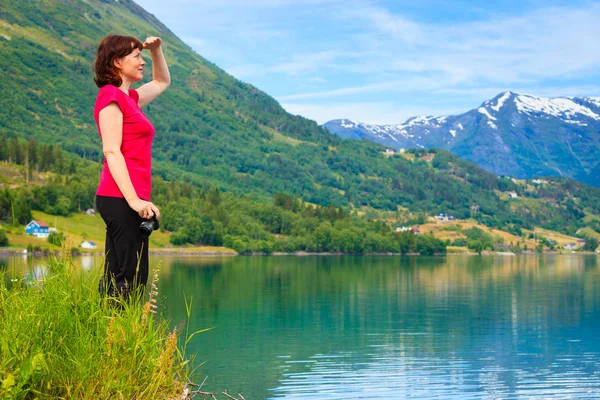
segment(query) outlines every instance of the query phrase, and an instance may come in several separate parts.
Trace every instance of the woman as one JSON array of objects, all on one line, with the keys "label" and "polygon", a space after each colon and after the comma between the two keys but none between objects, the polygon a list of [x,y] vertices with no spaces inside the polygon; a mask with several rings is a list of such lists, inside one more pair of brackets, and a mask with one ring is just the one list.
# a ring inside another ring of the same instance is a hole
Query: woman
[{"label": "woman", "polygon": [[[94,81],[100,89],[95,105],[94,114],[101,138],[105,158],[96,195],[97,208],[106,224],[106,255],[103,278],[99,289],[110,296],[126,297],[134,289],[145,286],[148,276],[148,236],[139,231],[140,224],[145,220],[160,217],[160,210],[150,201],[151,185],[151,148],[155,129],[140,109],[161,94],[170,85],[170,75],[161,47],[161,38],[149,36],[144,43],[131,36],[109,35],[100,42],[94,66],[95,74]],[[131,85],[142,80],[144,61],[141,54],[143,49],[151,51],[153,80],[133,90]]]}]

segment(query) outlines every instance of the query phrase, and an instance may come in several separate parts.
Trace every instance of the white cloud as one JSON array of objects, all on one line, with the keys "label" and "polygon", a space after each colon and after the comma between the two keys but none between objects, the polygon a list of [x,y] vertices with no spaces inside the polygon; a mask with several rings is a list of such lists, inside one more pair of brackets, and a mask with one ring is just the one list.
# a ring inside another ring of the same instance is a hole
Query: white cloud
[{"label": "white cloud", "polygon": [[[537,86],[491,87],[461,88],[461,87],[437,89],[432,92],[438,95],[467,98],[482,98],[489,99],[505,91],[510,91],[521,94],[527,94],[540,97],[564,97],[571,96],[580,97],[594,95],[600,95],[600,85],[583,85],[579,86],[551,86],[541,87]],[[477,107],[474,103],[472,108]]]},{"label": "white cloud", "polygon": [[[209,49],[219,56],[234,52],[235,57],[229,57],[228,71],[241,69],[258,77],[274,72],[292,76],[304,75],[309,76],[318,70],[362,76],[380,74],[426,74],[442,73],[441,83],[451,84],[477,79],[498,82],[524,82],[528,80],[567,76],[600,67],[600,9],[599,3],[589,3],[579,8],[545,8],[518,16],[492,16],[478,21],[437,24],[412,21],[405,16],[360,0],[266,0],[250,1],[240,0],[206,1],[174,0],[177,4],[187,6],[191,9],[180,16],[195,20],[196,26],[187,26],[186,31],[197,29],[206,33],[196,48]],[[140,4],[162,10],[168,15],[175,16],[176,7],[153,0],[141,0]],[[248,57],[250,52],[265,50],[269,45],[278,57]],[[307,31],[306,20],[315,25]],[[294,19],[299,15],[304,17],[300,23]],[[321,24],[311,22],[322,17]],[[219,45],[223,53],[216,53]]]},{"label": "white cloud", "polygon": [[[568,79],[592,72],[597,74],[600,63],[600,43],[597,39],[600,35],[600,4],[589,4],[581,9],[561,9],[555,8],[536,11],[519,17],[496,17],[486,21],[440,25],[414,23],[399,15],[371,6],[342,13],[340,17],[344,19],[360,18],[365,25],[361,34],[363,58],[355,52],[353,57],[342,60],[329,59],[330,64],[319,64],[321,74],[325,68],[361,77],[373,77],[382,76],[397,78],[363,85],[354,85],[321,91],[286,95],[282,100],[310,99],[340,97],[365,93],[444,89],[452,90],[460,85],[497,84],[504,86],[534,86],[544,79]],[[293,72],[309,74],[317,68],[318,59],[307,59],[305,68]],[[343,57],[345,51],[338,51],[336,56]]]},{"label": "white cloud", "polygon": [[395,121],[405,119],[406,115],[401,115],[392,103],[339,103],[319,104],[285,103],[281,104],[283,108],[291,114],[300,115],[316,121],[321,124],[333,119],[346,118],[351,118],[354,120],[367,121],[377,123],[385,123],[385,121]]},{"label": "white cloud", "polygon": [[280,101],[300,100],[342,97],[351,95],[380,93],[387,92],[395,92],[428,91],[441,88],[439,83],[434,77],[428,78],[407,78],[390,81],[386,81],[363,85],[330,90],[280,96]]},{"label": "white cloud", "polygon": [[498,81],[520,81],[534,77],[553,77],[560,76],[600,65],[600,44],[596,39],[600,34],[600,5],[592,3],[578,9],[552,8],[535,11],[522,16],[496,17],[483,21],[448,24],[422,24],[412,23],[402,16],[371,6],[345,14],[345,18],[359,17],[369,25],[368,31],[372,41],[378,43],[378,48],[388,50],[381,58],[388,61],[378,63],[369,60],[371,66],[378,65],[369,72],[395,71],[402,72],[418,72],[443,71],[450,77],[463,75],[463,79],[488,79]]},{"label": "white cloud", "polygon": [[418,115],[445,115],[458,114],[468,110],[448,108],[445,113],[439,114],[440,108],[420,107],[401,107],[396,104],[388,102],[346,102],[322,104],[316,103],[296,103],[282,102],[282,107],[291,114],[300,115],[314,120],[321,124],[334,119],[349,118],[356,121],[378,124],[394,124],[406,121],[409,118]]}]

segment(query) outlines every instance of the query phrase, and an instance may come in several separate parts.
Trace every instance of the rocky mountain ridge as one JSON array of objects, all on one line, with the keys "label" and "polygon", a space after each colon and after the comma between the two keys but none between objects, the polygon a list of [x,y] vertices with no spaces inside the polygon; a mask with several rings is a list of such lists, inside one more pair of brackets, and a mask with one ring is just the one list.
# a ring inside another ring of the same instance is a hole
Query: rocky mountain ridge
[{"label": "rocky mountain ridge", "polygon": [[595,186],[600,186],[599,158],[600,154],[600,97],[569,97],[545,98],[506,91],[483,103],[478,107],[460,115],[439,117],[429,116],[414,117],[399,125],[374,125],[354,122],[347,119],[334,120],[323,125],[332,133],[345,138],[361,139],[365,138],[395,149],[439,147],[450,151],[498,175],[510,175],[519,178],[530,178],[538,176],[567,176]]}]

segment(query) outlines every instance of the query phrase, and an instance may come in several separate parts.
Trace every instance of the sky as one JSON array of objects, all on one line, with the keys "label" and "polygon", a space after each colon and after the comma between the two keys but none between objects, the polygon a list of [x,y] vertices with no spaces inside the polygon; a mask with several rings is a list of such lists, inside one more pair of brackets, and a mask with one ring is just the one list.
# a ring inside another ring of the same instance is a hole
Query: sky
[{"label": "sky", "polygon": [[340,118],[375,124],[397,124],[417,115],[456,115],[477,107],[483,102],[506,90],[545,97],[576,96],[600,96],[600,1],[512,0],[490,2],[459,0],[394,0],[134,0],[153,14],[195,51],[241,81],[250,83],[273,97],[288,111],[323,123]]}]

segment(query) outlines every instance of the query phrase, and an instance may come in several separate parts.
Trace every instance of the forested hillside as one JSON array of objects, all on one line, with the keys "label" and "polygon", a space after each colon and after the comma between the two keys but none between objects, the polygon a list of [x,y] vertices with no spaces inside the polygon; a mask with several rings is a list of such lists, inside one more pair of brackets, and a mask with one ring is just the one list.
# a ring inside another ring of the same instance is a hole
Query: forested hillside
[{"label": "forested hillside", "polygon": [[[387,157],[380,145],[363,141],[347,141],[331,135],[312,121],[286,113],[275,100],[259,90],[235,79],[195,53],[152,16],[131,1],[33,0],[0,3],[0,66],[5,73],[0,78],[0,153],[4,159],[26,166],[24,172],[49,169],[60,175],[61,181],[19,185],[5,191],[5,196],[26,195],[44,211],[52,213],[71,212],[93,206],[93,192],[101,159],[101,148],[91,111],[98,88],[93,85],[91,67],[98,41],[108,33],[162,36],[172,76],[172,85],[166,93],[144,110],[156,127],[154,172],[157,177],[153,200],[165,209],[165,228],[174,231],[173,240],[179,243],[207,241],[201,234],[189,234],[193,224],[184,229],[186,221],[206,218],[203,226],[221,230],[221,242],[238,238],[252,249],[260,248],[259,241],[270,242],[273,249],[294,237],[309,237],[326,218],[321,213],[316,222],[295,230],[272,228],[255,208],[267,204],[275,205],[274,196],[288,196],[294,205],[275,213],[282,218],[292,212],[297,218],[294,226],[300,227],[313,211],[304,211],[310,203],[320,209],[343,208],[347,221],[356,220],[345,227],[337,220],[328,221],[335,232],[352,228],[360,215],[372,213],[391,230],[395,221],[409,220],[412,214],[452,213],[458,218],[472,217],[485,224],[510,230],[537,225],[572,233],[584,227],[598,227],[594,215],[600,213],[600,191],[569,181],[553,181],[541,187],[522,185],[495,176],[444,151],[420,151]],[[221,209],[208,206],[209,193],[219,193],[227,207]],[[503,197],[507,191],[516,191],[526,198],[510,203]],[[236,208],[244,208],[251,217],[228,218]],[[58,186],[55,197],[42,193],[49,184]],[[73,182],[79,182],[83,192],[79,197],[72,195]],[[251,234],[254,220],[266,234]],[[314,249],[313,244],[307,242],[292,248]],[[51,165],[43,160],[54,152]]]}]

